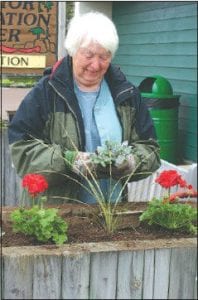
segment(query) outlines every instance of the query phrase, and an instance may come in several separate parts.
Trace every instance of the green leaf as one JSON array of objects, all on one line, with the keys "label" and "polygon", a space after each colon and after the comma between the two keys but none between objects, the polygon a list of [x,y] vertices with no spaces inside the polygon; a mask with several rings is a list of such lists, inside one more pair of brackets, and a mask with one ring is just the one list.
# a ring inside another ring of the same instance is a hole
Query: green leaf
[{"label": "green leaf", "polygon": [[111,164],[121,164],[132,151],[132,147],[127,145],[129,144],[127,142],[119,143],[111,141],[105,141],[105,144],[106,145],[97,147],[97,149],[96,153],[91,154],[90,159],[91,157],[92,162],[96,164],[100,164],[101,166],[105,167]]},{"label": "green leaf", "polygon": [[21,232],[27,235],[31,235],[35,237],[39,241],[45,242],[51,239],[57,244],[61,244],[67,241],[67,233],[68,225],[61,217],[57,215],[59,210],[54,208],[46,209],[41,209],[36,205],[30,209],[18,209],[14,210],[11,214],[11,220],[13,224],[13,230],[17,232]]},{"label": "green leaf", "polygon": [[149,204],[147,210],[143,212],[143,213],[140,217],[140,221],[144,221],[148,223],[148,225],[152,225],[155,224],[168,229],[173,230],[178,230],[183,229],[190,233],[194,233],[193,234],[197,232],[197,227],[193,224],[196,222],[197,218],[197,212],[195,208],[188,204],[175,203],[165,202],[165,203],[160,200],[156,199],[153,199]]}]

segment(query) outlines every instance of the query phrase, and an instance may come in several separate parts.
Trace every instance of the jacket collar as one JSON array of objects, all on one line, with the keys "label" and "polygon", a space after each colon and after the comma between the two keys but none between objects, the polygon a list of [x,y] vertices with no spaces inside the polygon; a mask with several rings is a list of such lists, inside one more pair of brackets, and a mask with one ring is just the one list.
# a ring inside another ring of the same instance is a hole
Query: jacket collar
[{"label": "jacket collar", "polygon": [[[111,92],[115,104],[119,104],[129,98],[131,98],[132,94],[136,94],[137,90],[134,85],[129,82],[118,66],[110,64],[106,74],[105,75],[105,79],[107,82]],[[68,96],[67,101],[73,100],[72,101],[71,105],[75,105],[73,99],[75,97],[74,92],[73,78],[72,69],[72,58],[69,56],[65,56],[62,60],[57,62],[53,68],[52,73],[50,77],[52,82],[56,87],[62,95]]]},{"label": "jacket collar", "polygon": [[52,70],[50,77],[49,83],[52,87],[59,95],[65,102],[74,116],[78,124],[77,126],[78,126],[80,133],[81,139],[81,143],[82,151],[85,144],[85,137],[83,128],[84,128],[82,116],[78,102],[78,101],[74,92],[73,78],[72,71],[72,62],[71,57],[67,56],[63,58],[61,62],[56,65],[55,66]]},{"label": "jacket collar", "polygon": [[[131,92],[134,88],[134,86],[126,79],[125,75],[121,72],[119,67],[111,64],[110,65],[105,76],[105,78],[108,84],[112,94],[114,101],[116,101],[116,99],[122,100],[123,96],[123,94],[120,98],[121,92],[127,91],[126,92],[129,90]],[[69,56],[65,56],[64,58],[57,62],[54,66],[52,70],[52,73],[50,77],[53,82],[59,83],[59,86],[66,87],[73,91],[74,87],[73,84],[72,63],[72,58]],[[127,92],[124,97],[125,99],[127,95]]]},{"label": "jacket collar", "polygon": [[[50,84],[59,94],[63,98],[74,113],[76,118],[78,122],[81,133],[82,143],[84,145],[85,138],[83,128],[83,123],[82,116],[78,102],[74,92],[74,87],[72,69],[72,58],[69,56],[65,56],[62,60],[55,64],[56,65],[52,68],[52,72],[50,76]],[[119,104],[129,98],[131,99],[132,94],[137,90],[126,78],[124,74],[120,71],[119,67],[110,64],[106,74],[105,73],[105,78],[109,86],[115,105]]]},{"label": "jacket collar", "polygon": [[125,76],[121,71],[119,67],[114,65],[110,65],[108,70],[105,76],[105,80],[106,79],[109,86],[114,100],[117,104],[122,102],[126,100],[129,97],[131,97],[131,93],[132,94],[135,87],[127,80]]},{"label": "jacket collar", "polygon": [[50,80],[54,83],[52,84],[58,84],[71,89],[73,88],[73,84],[72,65],[72,59],[70,56],[66,56],[57,62],[55,64],[52,69],[52,72],[50,76]]}]

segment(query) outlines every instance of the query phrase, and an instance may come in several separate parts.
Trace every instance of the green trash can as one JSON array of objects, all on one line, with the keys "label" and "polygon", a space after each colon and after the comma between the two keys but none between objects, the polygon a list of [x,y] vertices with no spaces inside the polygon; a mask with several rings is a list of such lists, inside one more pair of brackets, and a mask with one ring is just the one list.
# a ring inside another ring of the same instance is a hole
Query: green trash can
[{"label": "green trash can", "polygon": [[158,142],[160,146],[160,158],[172,163],[177,164],[178,160],[178,119],[179,95],[173,95],[173,91],[172,87],[167,79],[158,75],[149,77],[145,78],[139,85],[139,89],[141,93],[143,101],[145,102],[149,110],[151,116],[154,123],[155,128]]}]

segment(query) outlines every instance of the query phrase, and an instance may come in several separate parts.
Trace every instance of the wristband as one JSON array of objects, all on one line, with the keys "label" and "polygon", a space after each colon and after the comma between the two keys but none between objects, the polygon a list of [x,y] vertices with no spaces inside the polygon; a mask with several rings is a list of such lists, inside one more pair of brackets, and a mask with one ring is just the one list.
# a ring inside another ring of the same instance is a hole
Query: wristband
[{"label": "wristband", "polygon": [[69,169],[72,169],[72,167],[76,158],[76,157],[78,153],[77,151],[73,151],[67,150],[66,152],[65,150],[64,157],[65,155],[66,165],[67,165]]}]

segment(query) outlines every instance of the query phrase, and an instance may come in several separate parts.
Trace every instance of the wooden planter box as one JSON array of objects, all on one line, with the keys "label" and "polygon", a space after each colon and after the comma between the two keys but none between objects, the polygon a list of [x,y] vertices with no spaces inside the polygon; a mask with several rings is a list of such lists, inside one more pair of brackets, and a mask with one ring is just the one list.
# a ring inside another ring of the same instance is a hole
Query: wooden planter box
[{"label": "wooden planter box", "polygon": [[2,299],[197,299],[196,288],[196,275],[197,257],[196,238],[184,238],[180,239],[171,239],[116,242],[92,243],[65,245],[59,247],[53,246],[43,246],[6,247],[2,248],[2,273],[3,281]]}]

